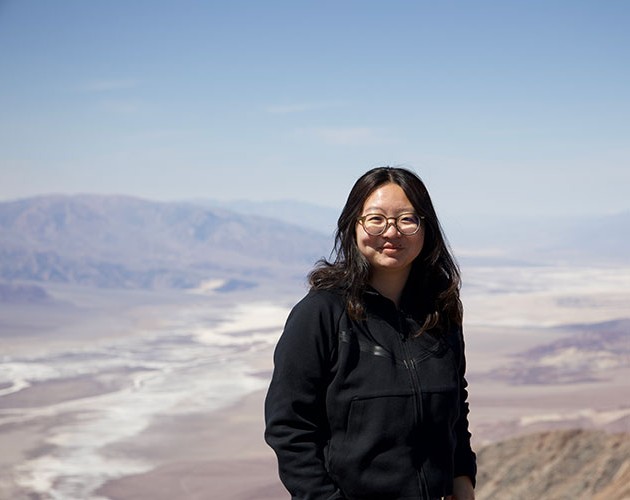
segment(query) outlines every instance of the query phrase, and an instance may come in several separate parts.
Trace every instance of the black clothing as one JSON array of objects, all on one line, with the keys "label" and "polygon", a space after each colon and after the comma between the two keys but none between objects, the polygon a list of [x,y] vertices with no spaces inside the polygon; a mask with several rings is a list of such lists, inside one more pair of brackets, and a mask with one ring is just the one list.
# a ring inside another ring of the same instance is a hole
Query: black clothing
[{"label": "black clothing", "polygon": [[431,499],[451,494],[453,477],[466,475],[475,481],[476,463],[470,444],[463,336],[460,328],[439,334],[427,332],[414,336],[420,325],[412,316],[396,308],[393,302],[371,289],[365,294],[366,320],[352,322],[345,311],[345,302],[342,294],[329,291],[312,291],[293,308],[276,348],[274,372],[265,403],[266,428],[265,439],[277,454],[281,479],[294,498],[304,500],[342,499],[383,500],[406,499]]}]

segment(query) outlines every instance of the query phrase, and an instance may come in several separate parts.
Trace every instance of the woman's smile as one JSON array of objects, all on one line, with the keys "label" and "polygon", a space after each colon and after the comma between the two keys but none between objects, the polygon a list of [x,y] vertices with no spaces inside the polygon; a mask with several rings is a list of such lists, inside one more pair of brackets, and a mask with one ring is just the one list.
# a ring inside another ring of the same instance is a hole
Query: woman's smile
[{"label": "woman's smile", "polygon": [[383,253],[389,254],[393,254],[397,253],[405,248],[400,245],[395,245],[391,243],[384,243],[380,248]]}]

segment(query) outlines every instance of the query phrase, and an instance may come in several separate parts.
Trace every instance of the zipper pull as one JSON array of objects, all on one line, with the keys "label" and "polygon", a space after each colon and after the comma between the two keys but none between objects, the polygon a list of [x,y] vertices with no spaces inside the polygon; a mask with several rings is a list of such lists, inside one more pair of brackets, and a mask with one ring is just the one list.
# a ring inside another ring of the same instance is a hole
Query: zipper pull
[{"label": "zipper pull", "polygon": [[405,316],[400,312],[398,312],[398,316],[397,318],[398,322],[399,334],[402,342],[406,342],[408,338],[408,326],[406,322]]}]

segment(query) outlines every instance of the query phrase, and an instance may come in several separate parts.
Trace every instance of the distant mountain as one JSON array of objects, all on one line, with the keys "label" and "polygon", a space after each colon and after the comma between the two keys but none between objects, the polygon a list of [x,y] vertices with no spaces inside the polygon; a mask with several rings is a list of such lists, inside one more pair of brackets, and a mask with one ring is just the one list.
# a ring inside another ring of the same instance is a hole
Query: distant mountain
[{"label": "distant mountain", "polygon": [[605,500],[611,498],[630,498],[630,434],[610,434],[598,431],[568,430],[527,435],[490,445],[478,451],[478,473],[476,493],[477,500],[503,499],[518,500],[544,499],[549,500]]},{"label": "distant mountain", "polygon": [[588,217],[577,217],[567,223],[565,227],[559,229],[555,239],[551,238],[548,246],[545,250],[552,252],[569,249],[576,255],[604,262],[621,262],[630,263],[630,212],[608,215],[595,215]]},{"label": "distant mountain", "polygon": [[242,214],[263,216],[279,220],[292,225],[297,225],[330,236],[334,233],[338,216],[342,210],[298,201],[287,200],[260,202],[245,200],[224,201],[208,200],[198,200],[193,203],[213,208],[221,208]]},{"label": "distant mountain", "polygon": [[330,238],[311,230],[264,217],[238,214],[224,209],[212,209],[188,203],[163,203],[122,196],[79,195],[75,196],[45,196],[0,203],[0,279],[48,282],[76,283],[101,287],[148,288],[193,288],[209,280],[230,280],[223,285],[227,289],[252,285],[262,280],[282,280],[304,275],[316,260],[328,254],[331,246]]},{"label": "distant mountain", "polygon": [[571,264],[630,265],[630,212],[609,215],[575,216],[507,216],[499,213],[484,217],[465,215],[447,217],[444,225],[449,239],[461,261],[472,265],[491,263],[514,265],[567,263]]},{"label": "distant mountain", "polygon": [[523,352],[514,354],[513,359],[509,364],[482,375],[475,375],[477,380],[502,380],[516,385],[529,384],[567,384],[605,380],[610,372],[630,365],[630,320],[624,319],[586,325],[563,326],[573,331],[572,335],[536,347]]}]

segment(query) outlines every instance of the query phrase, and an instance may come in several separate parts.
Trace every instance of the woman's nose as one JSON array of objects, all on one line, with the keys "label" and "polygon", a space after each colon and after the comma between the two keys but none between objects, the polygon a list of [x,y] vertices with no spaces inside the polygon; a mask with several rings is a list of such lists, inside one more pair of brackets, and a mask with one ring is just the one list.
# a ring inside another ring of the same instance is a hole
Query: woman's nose
[{"label": "woman's nose", "polygon": [[[385,229],[381,235],[384,236],[397,236],[399,232],[398,228],[396,227],[396,223],[395,219],[393,220],[389,220],[387,221],[387,225]],[[393,229],[393,233],[389,234],[391,229]]]}]

